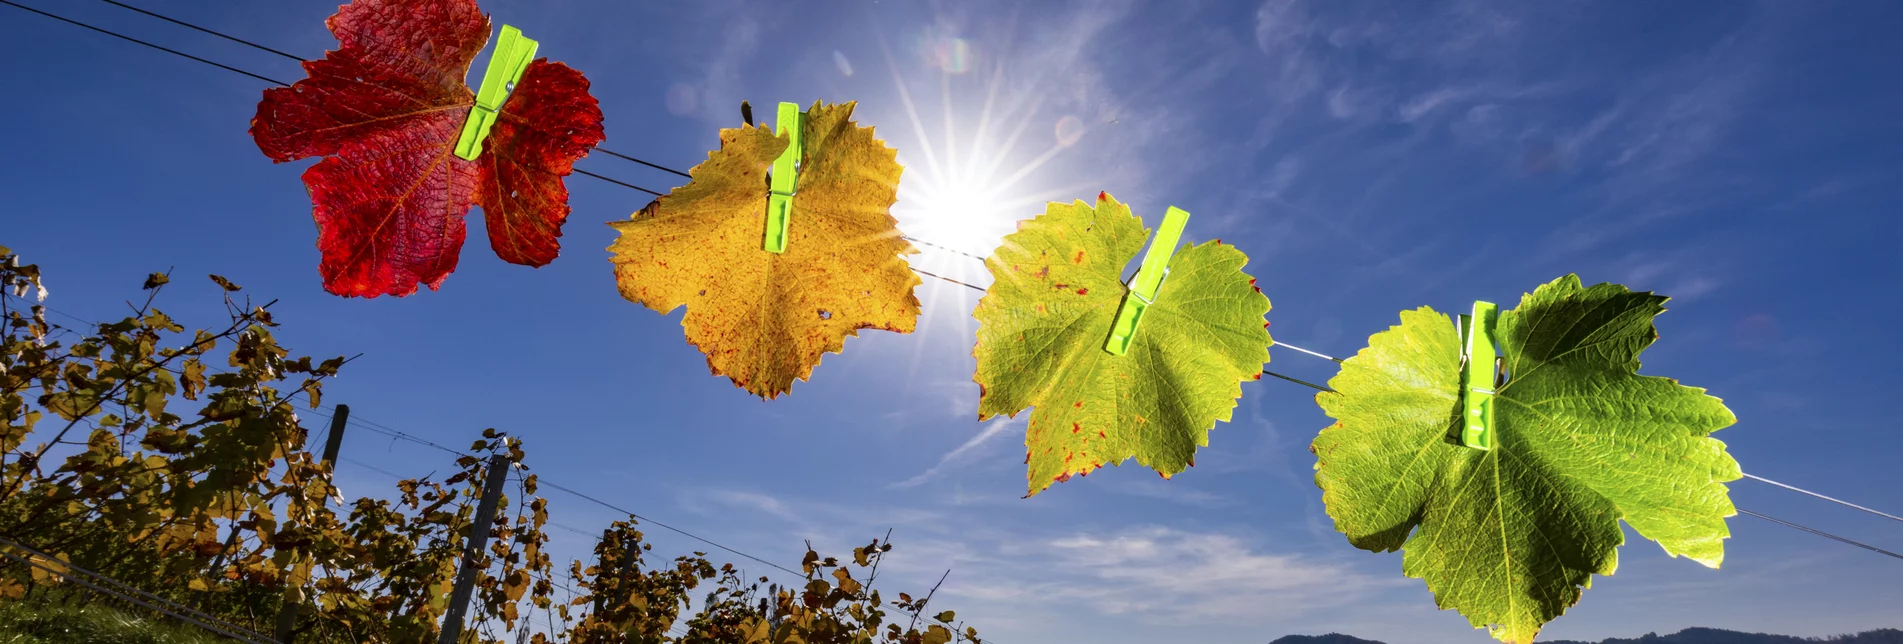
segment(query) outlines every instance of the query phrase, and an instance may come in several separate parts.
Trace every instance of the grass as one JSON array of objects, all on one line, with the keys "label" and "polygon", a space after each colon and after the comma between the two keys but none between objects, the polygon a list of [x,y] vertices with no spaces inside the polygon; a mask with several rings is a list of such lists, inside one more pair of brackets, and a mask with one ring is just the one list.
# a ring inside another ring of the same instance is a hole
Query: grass
[{"label": "grass", "polygon": [[103,606],[75,606],[26,601],[0,604],[0,644],[229,644],[230,640],[224,640],[190,625],[152,619]]}]

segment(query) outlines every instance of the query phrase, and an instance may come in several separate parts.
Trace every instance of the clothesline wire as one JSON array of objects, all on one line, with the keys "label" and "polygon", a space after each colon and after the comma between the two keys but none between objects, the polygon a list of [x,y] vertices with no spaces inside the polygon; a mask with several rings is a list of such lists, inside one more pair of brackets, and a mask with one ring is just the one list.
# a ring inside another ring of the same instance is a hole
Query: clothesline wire
[{"label": "clothesline wire", "polygon": [[975,290],[981,293],[986,292],[987,289],[956,279],[939,275],[913,267],[911,270],[922,275],[930,277]]},{"label": "clothesline wire", "polygon": [[0,0],[0,3],[43,16],[145,46],[260,80],[280,85],[289,85],[280,81],[152,43],[88,24],[53,14],[7,0]]},{"label": "clothesline wire", "polygon": [[[282,86],[290,84],[88,24],[29,7],[9,0],[0,0],[0,3],[202,63]],[[301,57],[112,0],[101,1],[295,60],[304,61]],[[1894,520],[1903,521],[1900,517],[1837,499],[1832,497],[1754,475],[1744,474],[1749,478],[1795,491],[1828,501]],[[1894,553],[1821,531],[1744,510],[1739,511],[1754,516],[1902,559]],[[377,427],[371,431],[422,444],[455,454],[463,453],[389,428]],[[596,151],[689,178],[688,173],[628,155],[595,147]],[[656,522],[660,526],[741,556],[746,557],[791,573],[789,569]],[[1332,392],[1331,388],[1265,370],[1264,374],[1321,391]],[[578,173],[658,196],[660,193],[576,168]],[[1340,359],[1278,341],[1274,346],[1281,346],[1317,357],[1341,363]],[[983,257],[907,236],[906,239],[983,261]],[[917,273],[980,291],[984,288],[950,278],[915,269]],[[625,511],[604,502],[552,483],[546,483],[554,488],[620,511]]]},{"label": "clothesline wire", "polygon": [[[223,69],[287,88],[290,83],[199,57],[99,27],[6,0],[0,0],[0,4],[11,6],[50,18]],[[220,32],[112,0],[101,0],[107,3],[294,60],[308,62],[305,58]],[[692,178],[687,172],[596,146],[592,150],[683,177]],[[655,196],[663,196],[661,192],[579,168],[571,168],[574,173]],[[918,274],[983,292],[983,288],[952,278],[914,269]],[[925,242],[920,242],[940,248],[945,247]]]},{"label": "clothesline wire", "polygon": [[[635,190],[655,196],[662,196],[662,193],[646,188],[591,172],[580,168],[570,168],[574,173],[604,181],[605,182]],[[596,151],[600,151],[598,147]]]},{"label": "clothesline wire", "polygon": [[1790,490],[1871,514],[1897,521],[1903,522],[1903,517],[1880,511],[1784,483],[1748,473],[1742,473],[1743,477]]},{"label": "clothesline wire", "polygon": [[[792,573],[789,569],[654,520],[638,515],[553,482],[544,482],[550,487],[592,502],[735,554]],[[438,450],[456,456],[472,456],[467,453],[380,424],[358,416],[348,418],[348,423],[370,432]],[[1742,477],[1793,491],[1870,514],[1902,522],[1902,517],[1789,484],[1744,472]],[[1740,509],[1740,513],[1757,517],[1884,554],[1892,554],[1887,551],[1825,532]],[[1335,391],[1327,387],[1265,370],[1264,374],[1325,392]],[[339,456],[341,460],[390,476],[402,478],[396,474],[354,459]],[[45,307],[48,311],[85,324],[95,323],[58,309]],[[322,443],[329,430],[327,425],[312,443]],[[1304,353],[1331,360],[1336,359],[1311,351],[1297,349]],[[331,416],[322,411],[308,410],[312,414],[329,420]],[[1279,342],[1279,346],[1290,346]]]},{"label": "clothesline wire", "polygon": [[1768,521],[1861,548],[1902,560],[1903,554],[1897,553],[1816,529],[1780,519],[1775,518],[1740,508],[1739,513]]},{"label": "clothesline wire", "polygon": [[[1903,517],[1846,501],[1796,486],[1749,473],[1741,473],[1743,477],[1749,479],[1783,488],[1887,519],[1903,522]],[[1335,392],[1331,388],[1273,373],[1264,372],[1279,378],[1326,392]],[[1315,352],[1278,342],[1276,346],[1284,346],[1311,355],[1339,363],[1343,361]]]},{"label": "clothesline wire", "polygon": [[[106,3],[257,49],[300,62],[309,62],[306,58],[231,35],[113,0],[100,0]],[[44,12],[21,6],[21,8],[122,38],[202,62],[219,65],[210,61],[148,43]],[[678,175],[685,178],[692,178],[688,173],[609,150],[597,147],[596,151],[649,167]],[[659,196],[661,193],[585,171],[575,170],[579,173]],[[283,86],[290,86],[288,83],[228,67],[224,68]],[[8,5],[20,6],[7,0]]]},{"label": "clothesline wire", "polygon": [[306,62],[305,58],[276,49],[216,31],[159,14],[113,0],[102,0],[103,2],[155,18],[192,29],[283,57],[301,62]]},{"label": "clothesline wire", "polygon": [[906,235],[901,235],[903,239],[952,253],[978,260],[982,262],[987,259],[983,256],[979,255],[913,237]]}]

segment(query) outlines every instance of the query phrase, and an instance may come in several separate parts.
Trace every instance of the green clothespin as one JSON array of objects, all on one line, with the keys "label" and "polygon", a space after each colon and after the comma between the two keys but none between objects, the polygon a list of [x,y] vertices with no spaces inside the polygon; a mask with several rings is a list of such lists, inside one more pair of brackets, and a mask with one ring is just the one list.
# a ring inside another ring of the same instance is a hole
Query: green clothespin
[{"label": "green clothespin", "polygon": [[1494,338],[1498,309],[1496,304],[1477,300],[1473,305],[1472,314],[1459,316],[1459,327],[1461,342],[1462,379],[1460,389],[1462,416],[1461,445],[1480,450],[1492,450],[1494,443],[1494,404],[1497,353]]},{"label": "green clothespin", "polygon": [[1135,336],[1139,324],[1148,306],[1154,303],[1174,252],[1185,228],[1189,213],[1173,206],[1167,209],[1166,214],[1143,258],[1138,271],[1131,281],[1114,321],[1110,335],[1105,345],[1105,351],[1118,356],[1125,355]]},{"label": "green clothespin", "polygon": [[788,134],[790,140],[787,148],[772,164],[763,249],[773,253],[783,253],[786,247],[788,222],[792,199],[796,192],[797,180],[797,168],[803,155],[803,119],[805,115],[796,103],[782,102],[778,105],[777,125],[779,132]]},{"label": "green clothespin", "polygon": [[477,93],[476,100],[467,117],[455,148],[455,155],[465,160],[475,160],[482,151],[482,143],[489,133],[506,98],[520,81],[527,67],[534,58],[538,47],[537,41],[523,37],[517,28],[505,24],[501,28],[495,49],[492,53]]}]

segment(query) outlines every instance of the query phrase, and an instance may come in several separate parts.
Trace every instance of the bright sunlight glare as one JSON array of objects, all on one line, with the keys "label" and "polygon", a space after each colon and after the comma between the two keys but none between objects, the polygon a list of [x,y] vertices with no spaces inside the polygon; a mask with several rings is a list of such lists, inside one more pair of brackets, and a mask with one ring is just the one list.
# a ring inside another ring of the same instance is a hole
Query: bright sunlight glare
[{"label": "bright sunlight glare", "polygon": [[985,181],[983,177],[967,178],[955,175],[926,182],[911,194],[901,194],[900,203],[908,206],[901,214],[906,231],[919,239],[979,255],[986,255],[1012,227],[1011,223],[1036,213],[1010,213],[1000,206],[992,187],[996,183]]},{"label": "bright sunlight glare", "polygon": [[[1043,213],[1047,201],[1067,202],[1084,194],[1030,186],[1039,168],[1083,137],[1085,127],[1076,116],[1040,111],[1041,97],[1007,90],[1003,60],[988,59],[982,46],[962,39],[949,30],[928,29],[912,43],[936,82],[918,83],[926,87],[937,85],[936,120],[922,115],[920,106],[933,107],[931,101],[917,102],[899,65],[887,51],[887,63],[915,143],[900,155],[906,170],[893,212],[906,234],[936,248],[921,248],[925,253],[953,250],[980,256],[988,255],[1018,223]],[[960,273],[983,273],[982,266],[970,266]],[[977,123],[954,116],[977,114]]]}]

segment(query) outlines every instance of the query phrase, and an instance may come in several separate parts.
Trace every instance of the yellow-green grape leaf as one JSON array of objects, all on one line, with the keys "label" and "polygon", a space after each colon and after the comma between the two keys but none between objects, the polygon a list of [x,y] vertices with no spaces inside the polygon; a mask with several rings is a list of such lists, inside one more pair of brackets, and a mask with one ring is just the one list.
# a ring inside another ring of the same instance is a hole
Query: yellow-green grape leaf
[{"label": "yellow-green grape leaf", "polygon": [[1125,356],[1112,355],[1103,348],[1126,290],[1120,274],[1145,247],[1149,232],[1127,206],[1102,193],[1096,203],[1049,204],[1044,214],[1022,223],[985,262],[995,281],[977,305],[976,381],[981,387],[980,420],[1033,408],[1026,435],[1028,493],[1034,495],[1057,482],[1132,458],[1167,478],[1193,464],[1196,447],[1208,445],[1208,433],[1217,420],[1229,421],[1244,382],[1260,378],[1271,341],[1264,319],[1271,304],[1242,270],[1248,259],[1239,249],[1214,241],[1181,247],[1170,261],[1168,274]]},{"label": "yellow-green grape leaf", "polygon": [[1658,337],[1653,322],[1667,298],[1609,283],[1586,287],[1570,274],[1536,289],[1514,309],[1500,313],[1496,335],[1508,379],[1495,396],[1495,448],[1484,451],[1459,446],[1460,337],[1451,319],[1426,307],[1400,313],[1401,324],[1371,337],[1369,346],[1347,361],[1316,401],[1337,423],[1321,432],[1311,446],[1327,512],[1355,546],[1372,551],[1404,550],[1403,573],[1424,580],[1441,608],[1454,608],[1504,642],[1531,642],[1543,625],[1577,602],[1595,574],[1612,575],[1623,538],[1620,519],[1667,551],[1716,568],[1722,561],[1725,518],[1736,514],[1723,483],[1741,477],[1739,466],[1709,434],[1736,421],[1719,399],[1668,378],[1638,375],[1638,355]]},{"label": "yellow-green grape leaf", "polygon": [[804,125],[804,155],[788,225],[788,246],[782,254],[763,250],[768,168],[790,142],[765,126],[722,129],[721,146],[690,171],[691,182],[656,200],[627,220],[608,224],[621,233],[609,250],[622,297],[665,314],[686,305],[682,324],[688,341],[706,354],[710,370],[750,392],[768,399],[789,392],[794,379],[807,380],[825,352],[841,352],[846,337],[868,328],[908,333],[914,330],[920,304],[912,290],[921,282],[902,256],[918,252],[902,239],[889,210],[896,200],[901,170],[895,151],[851,120],[854,103],[813,104]]}]

